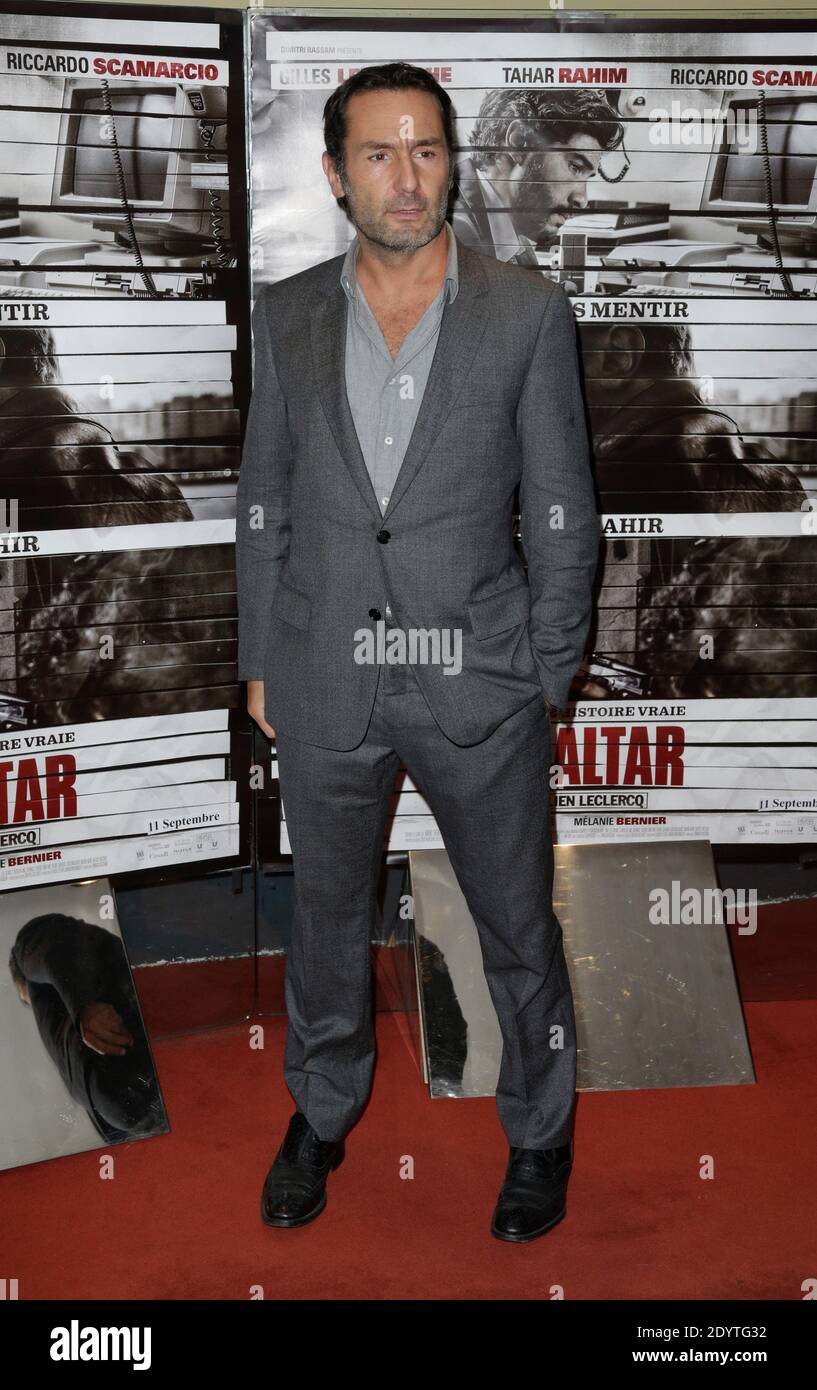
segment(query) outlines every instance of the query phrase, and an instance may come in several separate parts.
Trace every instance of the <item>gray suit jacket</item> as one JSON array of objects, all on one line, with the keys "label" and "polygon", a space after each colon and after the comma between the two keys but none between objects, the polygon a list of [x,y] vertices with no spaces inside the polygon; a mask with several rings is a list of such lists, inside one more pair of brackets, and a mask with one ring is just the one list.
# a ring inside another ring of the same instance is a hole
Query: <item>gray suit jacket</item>
[{"label": "gray suit jacket", "polygon": [[[389,602],[392,626],[461,630],[462,670],[453,675],[441,664],[415,664],[415,675],[443,732],[461,746],[479,742],[538,693],[561,708],[584,651],[599,540],[572,311],[564,290],[532,269],[502,263],[458,242],[460,292],[444,309],[437,348],[417,421],[384,515],[373,490],[346,397],[344,360],[346,299],[339,279],[342,255],[261,289],[253,313],[255,375],[237,493],[238,677],[264,680],[266,721],[305,742],[348,751],[364,738],[375,695],[379,667],[353,659],[362,628],[375,629]],[[527,574],[514,546],[511,519],[517,485]]]}]

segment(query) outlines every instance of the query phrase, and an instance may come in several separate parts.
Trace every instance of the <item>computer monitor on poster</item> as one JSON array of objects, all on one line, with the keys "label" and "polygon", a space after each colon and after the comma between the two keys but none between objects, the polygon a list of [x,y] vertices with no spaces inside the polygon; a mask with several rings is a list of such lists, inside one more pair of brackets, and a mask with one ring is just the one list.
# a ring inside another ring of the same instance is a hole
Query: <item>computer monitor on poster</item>
[{"label": "computer monitor on poster", "polygon": [[[754,235],[765,250],[774,244],[768,198],[772,199],[779,242],[791,254],[808,255],[817,252],[817,94],[768,94],[762,104],[758,96],[730,95],[723,98],[718,124],[718,132],[705,177],[700,208],[707,215],[737,219],[739,228]],[[763,154],[764,107],[769,174]]]},{"label": "computer monitor on poster", "polygon": [[196,244],[210,241],[212,234],[212,202],[208,190],[220,187],[224,172],[224,154],[213,154],[222,147],[227,95],[221,87],[190,88],[176,83],[156,86],[108,82],[109,111],[101,83],[79,81],[66,83],[51,194],[52,209],[88,215],[97,229],[111,232],[120,243],[128,242],[121,184],[139,240],[149,249],[180,250],[180,243]]}]

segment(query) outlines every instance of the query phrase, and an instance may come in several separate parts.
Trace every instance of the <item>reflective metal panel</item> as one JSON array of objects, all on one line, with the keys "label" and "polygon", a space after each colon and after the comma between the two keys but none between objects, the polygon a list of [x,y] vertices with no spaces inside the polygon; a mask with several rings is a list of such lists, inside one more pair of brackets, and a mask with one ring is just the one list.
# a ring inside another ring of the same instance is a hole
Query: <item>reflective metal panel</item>
[{"label": "reflective metal panel", "polygon": [[[711,848],[705,841],[557,846],[554,905],[562,926],[574,997],[578,1037],[578,1089],[584,1091],[751,1083],[755,1080],[720,901]],[[484,977],[477,932],[444,849],[409,852],[427,1077],[432,1096],[482,1096],[495,1094],[502,1040]]]},{"label": "reflective metal panel", "polygon": [[47,885],[5,893],[0,931],[0,1108],[4,1120],[0,1140],[0,1170],[166,1133],[169,1125],[149,1042],[117,918],[110,880],[102,878],[75,884]]}]

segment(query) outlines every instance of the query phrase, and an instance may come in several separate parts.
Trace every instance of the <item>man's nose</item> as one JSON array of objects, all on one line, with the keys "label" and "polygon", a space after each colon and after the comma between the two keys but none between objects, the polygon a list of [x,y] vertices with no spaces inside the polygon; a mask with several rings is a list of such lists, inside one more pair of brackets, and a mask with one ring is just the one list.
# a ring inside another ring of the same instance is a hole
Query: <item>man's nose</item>
[{"label": "man's nose", "polygon": [[586,207],[588,203],[588,199],[586,189],[586,185],[584,182],[575,184],[571,187],[568,199],[568,205],[575,210],[580,210]]},{"label": "man's nose", "polygon": [[416,190],[420,183],[417,165],[408,151],[399,151],[398,156],[398,164],[395,174],[395,185],[399,190],[411,192]]}]

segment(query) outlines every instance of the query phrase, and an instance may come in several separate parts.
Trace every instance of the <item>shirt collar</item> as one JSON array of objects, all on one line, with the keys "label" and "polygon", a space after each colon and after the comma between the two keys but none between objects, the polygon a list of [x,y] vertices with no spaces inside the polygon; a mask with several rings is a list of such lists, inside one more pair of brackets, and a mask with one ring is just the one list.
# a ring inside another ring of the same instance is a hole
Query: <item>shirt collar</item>
[{"label": "shirt collar", "polygon": [[[449,223],[444,223],[448,240],[448,254],[444,286],[446,297],[450,303],[455,298],[459,287],[457,244],[456,238]],[[359,240],[357,234],[350,243],[342,264],[340,277],[341,283],[349,301],[354,302],[357,290],[355,267],[359,251]]]}]

